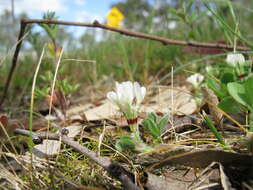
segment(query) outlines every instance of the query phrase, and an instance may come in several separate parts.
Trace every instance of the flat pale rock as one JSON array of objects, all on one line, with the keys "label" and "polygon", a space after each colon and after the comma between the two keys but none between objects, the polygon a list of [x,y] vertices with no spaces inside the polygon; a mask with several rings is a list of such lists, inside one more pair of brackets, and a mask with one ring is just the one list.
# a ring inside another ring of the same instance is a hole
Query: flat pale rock
[{"label": "flat pale rock", "polygon": [[56,140],[43,140],[43,143],[35,146],[33,148],[33,154],[41,158],[50,157],[56,156],[60,152],[61,142]]}]

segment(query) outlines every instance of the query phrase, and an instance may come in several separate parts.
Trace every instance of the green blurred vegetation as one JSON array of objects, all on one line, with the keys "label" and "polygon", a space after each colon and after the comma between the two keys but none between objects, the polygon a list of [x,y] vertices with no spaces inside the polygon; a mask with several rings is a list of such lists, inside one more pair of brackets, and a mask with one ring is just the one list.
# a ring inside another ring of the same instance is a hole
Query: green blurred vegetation
[{"label": "green blurred vegetation", "polygon": [[[81,84],[81,88],[87,85],[93,85],[105,75],[113,77],[116,80],[137,80],[145,84],[156,81],[167,74],[171,71],[171,65],[175,68],[182,68],[180,75],[187,75],[184,70],[190,70],[199,71],[203,70],[204,66],[203,62],[195,63],[193,60],[201,58],[207,55],[189,54],[184,53],[181,46],[169,45],[165,46],[158,42],[124,36],[117,33],[92,29],[87,29],[79,38],[68,31],[67,27],[57,26],[57,31],[54,35],[33,25],[28,28],[27,33],[20,57],[17,69],[15,73],[11,88],[8,95],[8,100],[15,100],[17,92],[23,96],[29,94],[33,75],[40,54],[45,43],[53,42],[54,47],[64,47],[64,57],[61,64],[60,79],[70,78],[74,84]],[[194,0],[127,0],[116,3],[110,6],[119,8],[125,16],[123,27],[127,29],[144,32],[172,39],[191,41],[214,42],[221,41],[233,45],[236,37],[241,40],[236,44],[241,44],[250,43],[252,36],[250,30],[253,23],[252,17],[253,13],[252,4],[246,0],[237,1],[221,0],[204,1]],[[20,15],[13,20],[10,12],[6,11],[0,16],[0,54],[1,58],[0,63],[0,89],[2,89],[11,64],[11,59],[13,52],[19,29],[19,18],[27,16],[24,14]],[[44,59],[39,75],[43,75],[50,70],[54,71],[54,67],[56,60],[48,54]],[[43,84],[44,80],[39,80],[38,84],[41,88],[49,84]],[[212,62],[212,55],[209,60]]]}]

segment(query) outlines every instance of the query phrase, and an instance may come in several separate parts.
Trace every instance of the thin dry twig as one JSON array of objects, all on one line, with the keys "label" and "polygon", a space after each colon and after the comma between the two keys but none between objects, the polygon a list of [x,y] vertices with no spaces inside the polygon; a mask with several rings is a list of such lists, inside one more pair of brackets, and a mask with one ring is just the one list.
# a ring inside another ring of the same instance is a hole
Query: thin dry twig
[{"label": "thin dry twig", "polygon": [[[46,24],[53,24],[66,25],[77,26],[86,27],[99,28],[112,31],[117,32],[124,35],[141,38],[157,41],[158,41],[166,45],[170,44],[171,45],[179,45],[188,46],[201,47],[216,48],[233,50],[234,46],[229,45],[221,43],[211,43],[201,42],[189,41],[175,40],[161,37],[140,32],[131,31],[131,30],[117,28],[102,24],[95,20],[92,24],[83,23],[79,22],[71,22],[55,20],[32,19],[22,19],[21,22],[28,24],[36,23],[41,24],[41,23]],[[250,48],[246,46],[237,46],[236,50],[243,50],[241,51],[250,50]]]}]

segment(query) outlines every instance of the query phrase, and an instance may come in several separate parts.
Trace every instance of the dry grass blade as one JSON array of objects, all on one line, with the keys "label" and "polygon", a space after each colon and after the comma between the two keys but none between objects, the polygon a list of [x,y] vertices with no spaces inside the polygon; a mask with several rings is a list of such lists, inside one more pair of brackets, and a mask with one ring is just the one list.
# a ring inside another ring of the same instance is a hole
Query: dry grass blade
[{"label": "dry grass blade", "polygon": [[[34,75],[32,87],[31,94],[30,110],[29,119],[29,128],[30,134],[32,134],[33,118],[34,102],[35,94],[35,90],[37,78],[42,61],[45,51],[45,45],[44,45],[38,64],[36,68],[35,74]],[[31,164],[30,175],[29,177],[31,178],[30,181],[30,188],[33,187],[34,187],[33,180],[33,156],[34,155],[30,154],[31,155],[30,164]],[[32,152],[32,148],[33,142],[32,136],[30,135],[28,144],[29,148],[29,151]]]},{"label": "dry grass blade", "polygon": [[98,148],[98,155],[100,156],[101,147],[102,143],[105,133],[106,129],[105,125],[105,121],[104,120],[103,130],[99,137]]},{"label": "dry grass blade", "polygon": [[29,130],[32,131],[33,117],[33,109],[34,105],[35,91],[36,84],[37,78],[39,71],[42,61],[45,51],[45,44],[44,47],[43,47],[41,55],[39,59],[38,65],[37,65],[33,80],[32,88],[31,93],[30,111],[29,120]]},{"label": "dry grass blade", "polygon": [[11,50],[8,51],[4,57],[0,59],[0,68],[1,66],[6,59],[10,54],[12,51],[12,49],[13,51],[15,47],[28,36],[29,32],[28,32],[24,34],[23,37],[16,42],[11,49]]},{"label": "dry grass blade", "polygon": [[9,189],[26,189],[27,187],[25,183],[18,177],[10,172],[1,164],[0,165],[0,170],[1,170],[0,174],[0,178],[1,180],[3,179],[7,181],[10,185]]},{"label": "dry grass blade", "polygon": [[[221,109],[220,108],[216,106],[217,110],[218,109],[221,114],[222,112],[222,115],[226,117],[233,122],[240,128],[237,129],[239,129],[245,133],[247,134],[250,132],[246,129],[244,129],[246,128],[237,121]],[[210,105],[215,106],[213,103],[207,100],[204,100]]]},{"label": "dry grass blade", "polygon": [[5,136],[1,137],[0,138],[0,143],[3,143],[1,139],[2,138],[7,139],[10,144],[12,148],[15,152],[17,155],[17,152],[12,140],[11,139],[5,127],[9,127],[8,126],[4,126],[1,121],[0,124],[0,131],[4,133],[3,135]]}]

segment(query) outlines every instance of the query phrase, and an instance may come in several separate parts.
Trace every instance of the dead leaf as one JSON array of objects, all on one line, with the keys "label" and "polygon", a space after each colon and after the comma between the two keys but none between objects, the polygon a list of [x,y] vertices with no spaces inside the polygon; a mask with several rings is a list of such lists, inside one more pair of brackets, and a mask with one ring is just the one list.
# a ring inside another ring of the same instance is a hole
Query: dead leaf
[{"label": "dead leaf", "polygon": [[43,143],[38,145],[35,145],[33,148],[33,154],[34,154],[39,157],[42,158],[52,157],[58,154],[59,154],[61,145],[61,142],[56,140],[43,140]]},{"label": "dead leaf", "polygon": [[7,116],[3,115],[0,115],[0,122],[1,122],[3,126],[7,127],[8,124],[8,120]]},{"label": "dead leaf", "polygon": [[118,108],[108,100],[106,100],[103,104],[97,107],[90,109],[86,111],[84,111],[84,113],[88,121],[95,120],[100,120],[108,118],[111,118],[118,113]]},{"label": "dead leaf", "polygon": [[181,88],[167,89],[163,90],[163,91],[152,98],[147,102],[150,102],[142,107],[142,111],[147,112],[160,112],[164,114],[170,113],[172,112],[178,115],[189,115],[195,112],[197,108],[197,105],[190,93],[185,87],[179,87]]},{"label": "dead leaf", "polygon": [[[82,129],[83,131],[83,126],[76,126],[72,125],[74,126],[69,126],[64,128],[68,130],[68,134],[66,135],[70,138],[73,138],[81,133]],[[60,130],[56,133],[58,133],[62,130]]]},{"label": "dead leaf", "polygon": [[6,133],[5,133],[6,131],[9,136],[12,136],[15,128],[17,128],[17,125],[13,124],[11,124],[11,123],[8,118],[8,117],[4,115],[0,115],[0,138],[4,138],[6,137]]},{"label": "dead leaf", "polygon": [[[65,117],[66,116],[66,112],[68,104],[68,103],[65,96],[64,96],[63,92],[59,89],[54,89],[53,95],[49,94],[45,96],[45,100],[49,108],[50,106],[51,101],[52,103],[52,110],[54,110],[56,112],[57,116],[60,115],[60,119],[62,119],[62,118],[61,114],[62,115]],[[57,109],[58,106],[61,109]],[[60,112],[62,113],[59,113]]]},{"label": "dead leaf", "polygon": [[236,166],[243,166],[252,167],[253,163],[252,161],[253,157],[253,156],[249,155],[236,153],[227,151],[217,150],[197,150],[199,151],[194,151],[185,153],[177,154],[169,157],[150,166],[148,170],[158,168],[169,165],[179,165],[188,166],[194,168],[201,168],[206,167],[213,162],[218,162],[225,166],[225,165]]},{"label": "dead leaf", "polygon": [[[146,173],[147,177],[147,181],[145,185],[143,186],[149,190],[171,190],[175,189],[175,186],[171,184],[173,183],[167,181],[167,179],[163,176],[158,176],[150,173]],[[183,184],[182,181],[177,181],[177,189],[186,189],[187,185],[188,184]]]}]

